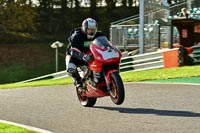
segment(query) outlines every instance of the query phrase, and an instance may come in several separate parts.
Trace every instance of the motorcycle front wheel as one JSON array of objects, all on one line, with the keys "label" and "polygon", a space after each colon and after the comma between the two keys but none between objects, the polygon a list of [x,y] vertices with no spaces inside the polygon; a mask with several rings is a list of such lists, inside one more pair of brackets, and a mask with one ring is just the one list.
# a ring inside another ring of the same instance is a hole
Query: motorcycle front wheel
[{"label": "motorcycle front wheel", "polygon": [[115,73],[112,73],[110,77],[111,79],[110,91],[108,92],[110,92],[110,96],[112,100],[115,104],[119,105],[123,103],[125,98],[125,94],[123,82],[118,72],[113,72]]},{"label": "motorcycle front wheel", "polygon": [[80,102],[82,106],[87,107],[93,107],[95,105],[97,98],[92,98],[84,96],[82,96],[78,90],[79,89],[76,89],[77,95]]}]

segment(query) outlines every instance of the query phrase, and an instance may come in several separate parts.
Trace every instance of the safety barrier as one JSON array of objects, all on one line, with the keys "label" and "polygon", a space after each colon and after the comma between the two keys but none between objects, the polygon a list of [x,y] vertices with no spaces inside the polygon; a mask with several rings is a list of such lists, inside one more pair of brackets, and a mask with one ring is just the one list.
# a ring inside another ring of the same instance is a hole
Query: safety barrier
[{"label": "safety barrier", "polygon": [[68,76],[66,73],[66,71],[61,71],[59,72],[46,75],[31,79],[22,81],[20,82],[16,82],[18,83],[22,83],[34,81],[40,80],[43,79],[41,80],[50,79],[56,79],[63,78]]},{"label": "safety barrier", "polygon": [[159,52],[154,52],[145,54],[130,56],[122,58],[120,65],[120,72],[134,71],[138,71],[143,70],[157,68],[162,68],[163,66],[163,59],[162,61],[163,56],[162,55],[162,51],[157,51]]},{"label": "safety barrier", "polygon": [[[160,68],[178,67],[180,65],[181,61],[180,55],[179,48],[173,48],[175,49],[162,50],[160,51],[143,54],[131,56],[121,58],[120,69],[120,73],[132,71],[139,71],[151,69]],[[60,72],[47,75],[31,79],[19,82],[17,83],[21,83],[33,81],[44,79],[52,79],[52,80],[66,77],[68,76],[66,72],[67,71],[60,71]]]},{"label": "safety barrier", "polygon": [[192,47],[193,51],[193,53],[192,51],[194,61],[193,62],[194,65],[200,64],[200,46],[194,46]]}]

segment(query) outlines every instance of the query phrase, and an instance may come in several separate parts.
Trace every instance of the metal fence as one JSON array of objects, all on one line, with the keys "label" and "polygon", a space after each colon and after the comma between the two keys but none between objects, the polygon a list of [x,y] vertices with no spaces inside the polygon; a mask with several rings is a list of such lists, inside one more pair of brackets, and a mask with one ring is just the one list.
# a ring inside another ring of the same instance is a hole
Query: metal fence
[{"label": "metal fence", "polygon": [[[170,28],[169,26],[165,26],[159,27],[159,19],[163,18],[167,18],[171,15],[176,15],[181,9],[182,8],[187,6],[187,2],[182,2],[182,3],[171,6],[170,9],[162,8],[162,6],[158,7],[155,7],[150,4],[145,7],[145,14],[144,19],[145,23],[144,28],[144,36],[145,34],[144,42],[144,46],[145,48],[162,46],[164,45],[168,45],[170,42]],[[134,16],[126,19],[123,19],[123,21],[117,21],[110,24],[112,24],[110,28],[110,40],[119,47],[123,48],[126,50],[130,48],[135,48],[139,47],[139,16]],[[175,27],[173,30],[174,30],[173,43],[177,43],[178,39],[179,41],[179,36],[178,31]],[[160,39],[159,41],[159,37],[160,35]]]},{"label": "metal fence", "polygon": [[[139,43],[139,33],[138,35],[139,29],[139,24],[134,24],[136,25],[113,25],[111,28],[111,41],[115,44],[120,47],[123,47],[125,50],[131,47],[132,48],[137,48]],[[147,47],[158,47],[158,25],[150,24],[145,24],[144,32],[145,36],[145,42],[144,46]]]}]

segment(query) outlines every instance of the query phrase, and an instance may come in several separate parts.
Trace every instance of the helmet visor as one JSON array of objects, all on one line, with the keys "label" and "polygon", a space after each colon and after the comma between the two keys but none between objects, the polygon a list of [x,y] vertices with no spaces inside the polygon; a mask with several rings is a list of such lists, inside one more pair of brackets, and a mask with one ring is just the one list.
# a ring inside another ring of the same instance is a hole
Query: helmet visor
[{"label": "helmet visor", "polygon": [[87,34],[91,36],[95,35],[96,33],[96,28],[88,28],[87,30]]}]

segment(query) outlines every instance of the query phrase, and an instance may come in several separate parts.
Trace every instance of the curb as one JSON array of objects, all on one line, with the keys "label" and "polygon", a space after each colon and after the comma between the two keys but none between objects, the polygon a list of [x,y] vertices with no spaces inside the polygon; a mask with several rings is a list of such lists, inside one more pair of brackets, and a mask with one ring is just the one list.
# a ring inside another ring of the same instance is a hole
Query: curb
[{"label": "curb", "polygon": [[53,133],[53,132],[46,130],[34,127],[26,125],[21,124],[8,121],[4,120],[0,120],[0,123],[10,124],[11,125],[20,127],[30,130],[41,133]]}]

